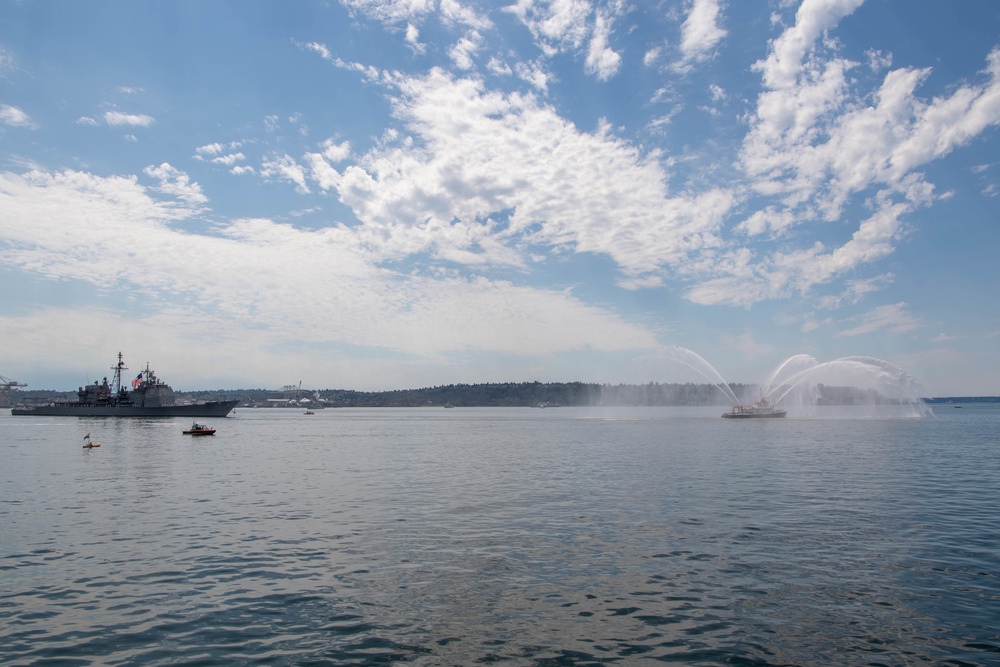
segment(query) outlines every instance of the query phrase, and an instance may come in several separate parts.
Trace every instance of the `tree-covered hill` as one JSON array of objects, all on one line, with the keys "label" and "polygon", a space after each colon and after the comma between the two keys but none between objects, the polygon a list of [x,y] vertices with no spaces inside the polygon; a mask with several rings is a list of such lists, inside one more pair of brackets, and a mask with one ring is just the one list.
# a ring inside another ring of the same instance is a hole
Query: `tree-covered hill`
[{"label": "tree-covered hill", "polygon": [[[458,407],[575,406],[695,406],[728,405],[728,401],[716,385],[687,383],[607,384],[574,382],[562,383],[535,382],[453,384],[414,389],[371,392],[343,389],[303,390],[289,391],[265,389],[227,389],[177,392],[179,400],[239,400],[241,405],[276,406],[311,404],[320,407],[414,407],[451,405]],[[881,397],[872,391],[854,388],[817,385],[817,404],[845,405],[883,401]],[[19,390],[11,393],[14,403],[76,399],[75,393],[46,390]],[[732,389],[745,403],[755,399],[758,388],[751,384],[733,384]],[[950,397],[939,399],[925,399],[929,402],[997,402],[999,397]]]}]

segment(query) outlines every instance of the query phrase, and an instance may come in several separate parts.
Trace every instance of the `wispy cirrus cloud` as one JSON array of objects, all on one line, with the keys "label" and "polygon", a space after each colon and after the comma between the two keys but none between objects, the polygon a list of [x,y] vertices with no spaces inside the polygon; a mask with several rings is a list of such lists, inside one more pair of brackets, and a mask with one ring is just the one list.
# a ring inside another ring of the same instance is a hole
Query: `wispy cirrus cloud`
[{"label": "wispy cirrus cloud", "polygon": [[436,11],[436,0],[341,0],[342,4],[353,11],[358,12],[370,18],[387,23],[397,23],[416,20],[426,16]]},{"label": "wispy cirrus cloud", "polygon": [[155,119],[149,115],[143,114],[132,114],[115,111],[107,111],[103,116],[105,122],[111,126],[129,126],[148,127],[155,123]]},{"label": "wispy cirrus cloud", "polygon": [[[478,12],[472,7],[457,0],[441,0],[437,2],[425,0],[342,0],[343,4],[353,12],[382,23],[392,30],[401,32],[407,45],[417,54],[426,54],[427,46],[420,41],[421,25],[435,16],[442,26],[450,30],[465,30],[464,34],[454,43],[449,52],[459,69],[471,69],[473,65],[472,56],[480,47],[482,39],[481,32],[492,28],[492,23],[487,16]],[[320,54],[326,59],[332,59],[326,47],[314,43],[309,46],[326,50]]]},{"label": "wispy cirrus cloud", "polygon": [[29,129],[37,129],[38,125],[28,114],[21,109],[10,105],[4,104],[0,106],[0,123],[13,127]]},{"label": "wispy cirrus cloud", "polygon": [[197,147],[194,154],[194,159],[200,161],[232,167],[236,164],[247,159],[245,154],[237,150],[243,145],[243,141],[233,141],[225,144],[218,142]]},{"label": "wispy cirrus cloud", "polygon": [[303,194],[308,194],[310,190],[306,181],[306,173],[304,168],[292,157],[286,154],[267,157],[262,164],[259,172],[262,177],[268,180],[284,180],[295,184],[296,190]]},{"label": "wispy cirrus cloud", "polygon": [[835,336],[842,337],[851,337],[883,330],[892,334],[901,334],[917,329],[921,324],[920,319],[909,311],[908,305],[904,301],[899,303],[880,306],[849,320],[854,325],[838,332]]},{"label": "wispy cirrus cloud", "polygon": [[0,76],[4,75],[9,70],[14,69],[14,57],[9,51],[2,46],[0,46]]}]

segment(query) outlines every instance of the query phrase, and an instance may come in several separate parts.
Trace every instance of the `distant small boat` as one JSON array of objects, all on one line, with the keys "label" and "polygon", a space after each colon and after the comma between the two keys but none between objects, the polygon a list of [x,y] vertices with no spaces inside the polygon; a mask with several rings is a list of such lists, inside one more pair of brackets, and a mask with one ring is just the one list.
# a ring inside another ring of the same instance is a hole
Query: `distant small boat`
[{"label": "distant small boat", "polygon": [[216,433],[216,429],[207,426],[196,422],[192,424],[190,429],[183,430],[183,434],[196,436],[209,435],[213,435]]},{"label": "distant small boat", "polygon": [[303,413],[305,415],[314,415],[315,413],[315,412],[308,410]]},{"label": "distant small boat", "polygon": [[99,443],[94,443],[91,441],[91,437],[89,433],[84,437],[84,443],[83,448],[91,449],[99,447],[102,445]]},{"label": "distant small boat", "polygon": [[443,406],[445,408],[454,408],[454,407],[450,402],[446,402]]},{"label": "distant small boat", "polygon": [[728,412],[721,414],[722,418],[735,419],[762,418],[784,418],[786,415],[786,410],[776,408],[769,403],[762,397],[750,405],[736,405]]}]

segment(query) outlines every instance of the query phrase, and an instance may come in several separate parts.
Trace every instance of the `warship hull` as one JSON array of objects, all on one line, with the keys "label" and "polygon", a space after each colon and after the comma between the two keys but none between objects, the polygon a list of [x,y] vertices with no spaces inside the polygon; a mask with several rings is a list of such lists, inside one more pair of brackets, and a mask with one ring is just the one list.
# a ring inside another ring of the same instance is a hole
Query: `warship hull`
[{"label": "warship hull", "polygon": [[200,418],[219,418],[227,416],[237,405],[238,400],[190,404],[159,406],[119,405],[91,405],[72,403],[16,407],[12,409],[11,414],[25,416],[65,416],[88,417],[177,417]]}]

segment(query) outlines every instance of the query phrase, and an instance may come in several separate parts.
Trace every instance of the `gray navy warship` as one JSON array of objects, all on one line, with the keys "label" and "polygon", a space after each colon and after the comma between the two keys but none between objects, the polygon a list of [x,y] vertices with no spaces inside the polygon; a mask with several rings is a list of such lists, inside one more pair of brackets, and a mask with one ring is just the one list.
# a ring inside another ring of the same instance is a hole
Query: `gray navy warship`
[{"label": "gray navy warship", "polygon": [[97,382],[79,388],[76,401],[59,401],[46,404],[19,406],[12,408],[11,415],[48,416],[123,417],[225,417],[236,407],[238,400],[204,402],[185,404],[176,403],[173,389],[155,376],[149,365],[132,380],[130,388],[123,385],[122,372],[128,370],[119,352],[117,365],[112,368],[114,374],[111,383],[106,377],[101,384]]}]

